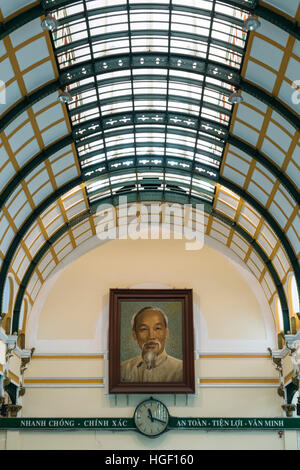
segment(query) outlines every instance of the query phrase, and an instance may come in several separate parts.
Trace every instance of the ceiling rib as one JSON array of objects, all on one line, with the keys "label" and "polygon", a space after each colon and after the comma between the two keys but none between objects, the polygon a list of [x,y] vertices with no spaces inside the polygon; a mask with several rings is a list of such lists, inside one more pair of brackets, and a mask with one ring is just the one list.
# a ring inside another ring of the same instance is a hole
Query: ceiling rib
[{"label": "ceiling rib", "polygon": [[249,203],[259,214],[263,216],[277,236],[281,242],[289,258],[293,268],[297,282],[298,286],[298,291],[300,291],[300,268],[299,263],[294,251],[289,242],[285,234],[276,221],[268,211],[257,201],[244,190],[222,176],[219,176],[219,183],[231,190],[237,194]]},{"label": "ceiling rib", "polygon": [[229,134],[227,139],[227,143],[232,145],[241,150],[249,155],[255,160],[263,165],[267,169],[276,177],[287,190],[292,197],[293,197],[299,206],[300,203],[300,193],[297,188],[291,180],[287,177],[285,173],[255,148],[252,147],[248,144],[236,137]]},{"label": "ceiling rib", "polygon": [[240,89],[248,93],[256,98],[265,104],[270,107],[283,117],[298,131],[300,131],[300,122],[299,117],[290,110],[276,98],[273,96],[269,95],[261,89],[249,82],[242,79],[240,83]]},{"label": "ceiling rib", "polygon": [[[112,129],[120,129],[128,123],[120,121],[125,113],[109,115],[100,125],[99,119],[94,119],[73,127],[73,133],[56,142],[41,152],[21,169],[5,188],[0,195],[0,210],[10,196],[22,180],[41,163],[66,146],[77,142],[79,136],[89,136],[93,139],[93,134],[104,128],[107,129],[112,126],[107,124],[110,119],[115,122],[116,126]],[[245,152],[268,169],[282,184],[292,196],[299,205],[300,194],[295,186],[284,173],[258,151],[236,137],[229,135],[226,139],[226,133],[229,131],[226,127],[208,120],[203,120],[199,126],[208,126],[215,127],[216,131],[215,135],[224,135],[224,140]],[[169,119],[181,120],[179,125],[171,121],[172,126],[178,126],[178,129],[183,128],[189,129],[191,120],[198,121],[195,116],[177,113],[177,119],[169,114]],[[144,115],[150,117],[155,114],[148,111],[143,112],[125,114],[131,117],[131,122],[137,122],[137,116]],[[163,116],[167,123],[167,114],[161,112],[159,114]]]},{"label": "ceiling rib", "polygon": [[0,40],[4,39],[8,35],[15,31],[19,28],[25,25],[31,21],[45,14],[45,10],[41,4],[39,4],[21,13],[14,17],[10,20],[6,22],[0,22]]},{"label": "ceiling rib", "polygon": [[[42,99],[64,87],[70,85],[87,78],[94,77],[94,69],[100,75],[114,71],[120,71],[120,63],[122,63],[122,70],[129,70],[146,67],[157,68],[162,68],[161,62],[156,63],[156,57],[160,58],[163,62],[163,67],[168,67],[173,70],[180,70],[194,72],[198,70],[201,74],[206,72],[209,77],[216,78],[244,91],[265,103],[282,116],[295,128],[300,132],[300,122],[298,116],[281,103],[277,98],[271,96],[256,86],[247,82],[241,78],[235,69],[210,61],[196,60],[190,56],[171,55],[168,61],[168,54],[155,54],[150,52],[143,54],[132,53],[132,57],[126,54],[122,54],[103,59],[99,59],[93,62],[90,61],[64,69],[60,74],[59,80],[54,81],[35,92],[27,96],[3,116],[0,121],[0,132],[2,132],[15,118]],[[76,94],[76,88],[72,88],[71,93]],[[141,66],[140,59],[144,59],[144,65]],[[180,62],[180,66],[176,65]]]},{"label": "ceiling rib", "polygon": [[[19,242],[36,219],[53,201],[82,182],[82,177],[78,177],[53,193],[43,202],[37,207],[19,229],[9,248],[8,252],[5,256],[1,270],[0,283],[0,306],[2,305],[2,301],[6,277],[11,263],[19,245]],[[262,215],[263,215],[280,240],[286,251],[290,259],[291,264],[294,270],[296,279],[299,285],[300,278],[298,262],[290,245],[284,234],[276,222],[271,215],[246,192],[224,178],[220,177],[219,179],[219,183],[233,191],[255,208]],[[207,207],[211,205],[205,201],[198,199]],[[98,205],[104,201],[97,200],[93,205]],[[180,198],[185,198],[188,196],[180,193]],[[110,174],[119,174],[119,171],[110,172]],[[235,228],[235,222],[231,221],[231,226]],[[146,190],[141,194],[147,194]],[[284,308],[284,303],[281,307]],[[134,194],[133,192],[128,194]]]},{"label": "ceiling rib", "polygon": [[[48,239],[32,260],[28,268],[21,281],[13,311],[12,332],[18,331],[19,319],[23,299],[28,284],[36,266],[48,250],[50,246],[54,244],[64,233],[94,213],[99,206],[99,202],[92,204],[90,208],[64,225]],[[281,282],[271,261],[257,243],[243,228],[227,217],[217,211],[207,204],[203,206],[206,213],[211,214],[219,219],[229,226],[234,228],[239,234],[247,240],[262,259],[268,269],[276,287],[281,302],[283,315],[284,327],[285,331],[289,331],[289,319],[288,306],[285,293]],[[142,195],[142,200],[152,200],[159,201],[157,193],[153,193],[146,191],[142,194],[133,193],[129,193],[130,202],[140,201]],[[103,204],[109,204],[118,205],[118,197],[110,197],[102,201]],[[186,202],[194,205],[202,201],[185,195]],[[166,202],[175,202],[184,203],[181,195],[177,202],[173,197],[170,201],[166,194],[163,200]],[[127,194],[125,192],[123,196]]]},{"label": "ceiling rib", "polygon": [[292,21],[278,14],[264,6],[258,4],[253,11],[254,14],[270,22],[281,29],[285,31],[289,34],[293,36],[300,41],[300,27],[296,21]]},{"label": "ceiling rib", "polygon": [[30,215],[22,225],[19,229],[10,245],[5,257],[3,261],[0,273],[0,313],[2,310],[2,305],[4,289],[6,279],[9,269],[11,263],[19,245],[26,233],[34,222],[42,213],[46,209],[61,196],[71,190],[78,185],[82,183],[81,177],[79,177],[64,185],[55,191],[38,206]]},{"label": "ceiling rib", "polygon": [[41,152],[34,158],[25,165],[14,177],[5,188],[0,195],[0,210],[1,210],[6,201],[17,187],[19,183],[21,183],[27,175],[36,168],[39,164],[43,162],[60,150],[68,145],[74,143],[73,135],[68,135],[59,141],[51,145],[45,150]]},{"label": "ceiling rib", "polygon": [[[202,91],[199,106],[199,114],[197,122],[197,132],[196,136],[193,150],[192,167],[192,174],[195,174],[196,160],[197,146],[198,140],[200,136],[200,132],[201,126],[200,126],[202,115],[202,110],[205,102],[204,97],[204,92],[207,85],[207,75],[205,72],[203,80]],[[212,21],[210,24],[207,41],[207,45],[205,63],[207,63],[209,59],[209,50],[212,39],[213,23]],[[211,15],[214,16],[215,12],[216,1],[214,0],[212,6]],[[189,190],[189,196],[193,195],[192,194],[192,178],[191,178]],[[170,38],[169,40],[169,49],[170,47]],[[171,98],[169,94],[168,99]],[[208,68],[206,67],[206,73]],[[169,31],[170,34],[170,28]],[[231,116],[231,110],[230,113]],[[170,63],[170,58],[169,61]],[[224,148],[223,151],[224,153]]]}]

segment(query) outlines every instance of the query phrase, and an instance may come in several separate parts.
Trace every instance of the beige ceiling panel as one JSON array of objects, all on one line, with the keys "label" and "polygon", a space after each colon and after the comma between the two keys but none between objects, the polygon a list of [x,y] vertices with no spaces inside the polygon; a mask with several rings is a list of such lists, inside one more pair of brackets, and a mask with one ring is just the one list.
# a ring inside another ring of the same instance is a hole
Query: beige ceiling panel
[{"label": "beige ceiling panel", "polygon": [[[283,56],[283,51],[274,45],[268,42],[257,36],[253,38],[250,56],[264,64],[276,70],[279,69]],[[261,32],[259,29],[259,35]]]},{"label": "beige ceiling panel", "polygon": [[73,248],[72,244],[68,244],[70,245],[66,245],[62,250],[58,251],[56,251],[58,260],[60,261],[68,255],[73,249]]},{"label": "beige ceiling panel", "polygon": [[288,0],[284,1],[280,0],[265,0],[261,3],[266,4],[266,6],[270,6],[274,7],[280,11],[285,13],[292,17],[295,17],[297,10],[299,6],[299,1],[297,0]]},{"label": "beige ceiling panel", "polygon": [[251,82],[255,83],[260,87],[266,90],[270,93],[272,92],[276,79],[276,74],[267,69],[261,65],[254,62],[249,59],[245,75],[245,78]]},{"label": "beige ceiling panel", "polygon": [[40,87],[46,84],[46,83],[55,79],[55,73],[50,59],[42,64],[37,66],[32,70],[24,74],[23,77],[27,92],[30,93]]},{"label": "beige ceiling panel", "polygon": [[33,139],[23,147],[15,154],[15,158],[19,166],[19,167],[23,167],[27,162],[29,160],[35,155],[39,153],[40,149],[40,148],[36,139]]},{"label": "beige ceiling panel", "polygon": [[58,253],[62,250],[68,245],[71,244],[71,240],[69,234],[67,233],[59,239],[59,241],[54,243],[53,246],[54,249],[56,253]]},{"label": "beige ceiling panel", "polygon": [[41,272],[43,279],[44,280],[48,279],[47,278],[56,266],[56,263],[53,261],[49,263],[45,268],[43,272]]},{"label": "beige ceiling panel", "polygon": [[35,5],[38,2],[35,0],[0,0],[0,6],[2,14],[4,18],[8,17],[13,14],[17,14],[18,10],[25,8],[23,7],[27,7]]},{"label": "beige ceiling panel", "polygon": [[39,268],[41,272],[43,272],[49,263],[53,261],[53,257],[51,252],[49,250],[39,263]]},{"label": "beige ceiling panel", "polygon": [[10,39],[13,47],[16,48],[20,45],[26,41],[31,39],[38,35],[40,35],[43,33],[43,29],[41,27],[41,22],[40,18],[37,18],[27,24],[23,26],[22,26],[10,34]]},{"label": "beige ceiling panel", "polygon": [[34,40],[25,46],[18,49],[15,53],[19,66],[21,72],[33,66],[49,56],[49,52],[46,41],[44,37]]}]

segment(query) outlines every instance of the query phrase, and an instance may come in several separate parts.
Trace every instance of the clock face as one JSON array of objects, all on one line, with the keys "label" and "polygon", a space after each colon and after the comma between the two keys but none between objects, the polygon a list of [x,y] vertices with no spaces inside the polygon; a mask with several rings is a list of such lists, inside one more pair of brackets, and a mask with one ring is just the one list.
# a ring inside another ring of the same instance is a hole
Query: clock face
[{"label": "clock face", "polygon": [[169,419],[169,414],[167,409],[165,405],[161,402],[157,400],[153,399],[147,399],[138,405],[135,411],[134,416],[135,423],[138,430],[143,434],[150,437],[155,437],[159,435],[165,431],[168,425]]}]

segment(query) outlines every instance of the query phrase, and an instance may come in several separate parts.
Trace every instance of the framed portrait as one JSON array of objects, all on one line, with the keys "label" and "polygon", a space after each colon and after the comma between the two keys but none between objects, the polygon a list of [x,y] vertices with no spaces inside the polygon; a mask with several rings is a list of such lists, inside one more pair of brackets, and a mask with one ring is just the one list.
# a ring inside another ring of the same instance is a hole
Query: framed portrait
[{"label": "framed portrait", "polygon": [[192,297],[192,289],[110,289],[109,336],[109,393],[195,393],[193,324]]}]

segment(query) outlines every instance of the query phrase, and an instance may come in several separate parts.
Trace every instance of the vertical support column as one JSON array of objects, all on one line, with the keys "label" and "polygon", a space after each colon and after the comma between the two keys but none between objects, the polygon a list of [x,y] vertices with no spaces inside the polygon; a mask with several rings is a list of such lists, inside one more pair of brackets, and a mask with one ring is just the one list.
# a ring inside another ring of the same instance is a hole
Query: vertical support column
[{"label": "vertical support column", "polygon": [[18,352],[21,359],[20,372],[19,381],[20,379],[19,385],[16,404],[20,406],[21,408],[22,404],[22,398],[25,394],[26,390],[24,387],[24,374],[30,363],[34,352],[35,348],[33,348],[30,350],[26,350],[25,347],[25,337],[24,333],[20,333],[18,337]]},{"label": "vertical support column", "polygon": [[[5,333],[0,330],[0,337],[5,346],[5,357],[1,358],[4,360],[3,367],[3,375],[0,376],[0,416],[5,417],[19,417],[22,407],[22,397],[25,393],[25,389],[23,385],[24,381],[24,373],[31,360],[34,349],[30,350],[25,350],[25,336],[22,332],[18,335],[9,335],[7,332]],[[10,365],[9,367],[10,359],[14,354],[19,357],[21,361],[20,367],[20,371],[17,375],[19,378],[19,384],[17,383],[12,384],[11,382]]]},{"label": "vertical support column", "polygon": [[0,379],[0,410],[1,416],[7,416],[8,408],[7,410],[7,405],[9,405],[9,399],[7,404],[5,398],[6,392],[9,387],[11,382],[11,378],[9,376],[9,362],[15,350],[16,346],[17,339],[17,335],[10,335],[6,333],[1,333],[1,338],[5,345],[5,354],[3,368],[3,375]]}]

